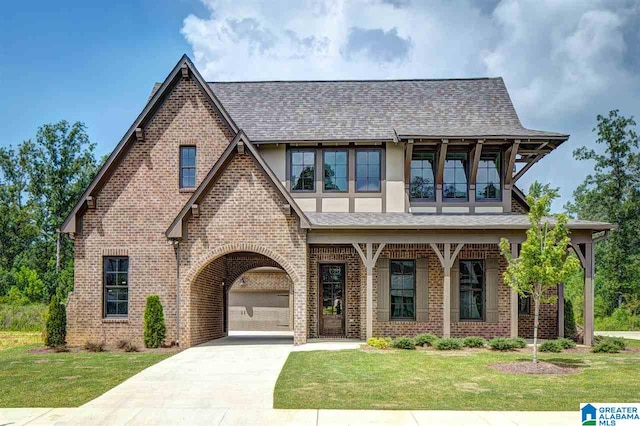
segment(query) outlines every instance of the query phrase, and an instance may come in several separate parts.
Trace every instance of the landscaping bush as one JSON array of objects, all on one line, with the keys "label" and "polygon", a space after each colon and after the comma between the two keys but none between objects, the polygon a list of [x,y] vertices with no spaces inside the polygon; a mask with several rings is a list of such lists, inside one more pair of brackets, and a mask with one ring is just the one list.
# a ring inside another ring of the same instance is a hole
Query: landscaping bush
[{"label": "landscaping bush", "polygon": [[594,339],[594,343],[596,343],[596,346],[602,343],[606,343],[607,345],[611,345],[616,347],[620,350],[624,350],[626,348],[626,344],[623,338],[618,337],[602,336],[595,336]]},{"label": "landscaping bush", "polygon": [[613,341],[608,339],[606,340],[602,340],[593,347],[592,350],[593,353],[619,353],[622,349],[619,344],[617,344]]},{"label": "landscaping bush", "polygon": [[491,339],[488,343],[489,347],[494,350],[505,351],[526,347],[527,345],[525,340],[521,338],[509,338],[500,337]]},{"label": "landscaping bush", "polygon": [[640,330],[640,315],[634,315],[628,308],[615,308],[611,316],[605,317],[595,317],[595,329],[603,331],[633,331]]},{"label": "landscaping bush", "polygon": [[390,348],[392,342],[391,338],[374,337],[367,339],[367,345],[375,348],[382,349],[386,349]]},{"label": "landscaping bush", "polygon": [[122,339],[117,342],[116,347],[119,349],[123,349],[127,347],[127,346],[131,343],[127,340]]},{"label": "landscaping bush", "polygon": [[416,336],[414,339],[415,344],[418,346],[432,346],[434,342],[438,339],[438,337],[434,335],[429,333],[424,333],[426,334],[421,334]]},{"label": "landscaping bush", "polygon": [[162,345],[166,335],[166,329],[162,307],[159,296],[155,295],[147,296],[146,306],[144,316],[144,343],[146,348],[158,348]]},{"label": "landscaping bush", "polygon": [[463,344],[465,347],[474,348],[481,348],[485,346],[487,341],[483,338],[478,336],[471,336],[463,339]]},{"label": "landscaping bush", "polygon": [[124,349],[125,352],[137,352],[139,351],[137,346],[132,343],[128,342],[123,349]]},{"label": "landscaping bush", "polygon": [[574,339],[578,336],[572,301],[565,297],[564,304],[564,336],[570,339]]},{"label": "landscaping bush", "polygon": [[84,349],[90,352],[104,352],[105,350],[105,342],[97,342],[87,341],[84,346]]},{"label": "landscaping bush", "polygon": [[408,337],[398,337],[392,341],[392,345],[394,348],[403,349],[415,349],[415,344],[414,340]]},{"label": "landscaping bush", "polygon": [[65,304],[61,302],[57,295],[54,295],[51,300],[49,307],[46,323],[45,345],[51,347],[60,346],[66,344],[66,308]]},{"label": "landscaping bush", "polygon": [[7,331],[33,331],[42,332],[45,328],[48,309],[48,305],[42,304],[14,305],[3,303],[0,303],[0,330]]},{"label": "landscaping bush", "polygon": [[463,348],[463,343],[462,339],[454,338],[443,338],[439,339],[433,343],[434,348],[438,350],[458,350]]},{"label": "landscaping bush", "polygon": [[562,343],[560,341],[556,340],[548,340],[539,345],[539,350],[542,352],[552,352],[557,353],[561,352],[564,348]]},{"label": "landscaping bush", "polygon": [[58,346],[54,346],[53,348],[54,352],[59,353],[64,353],[69,352],[69,348],[65,345],[60,345]]},{"label": "landscaping bush", "polygon": [[576,346],[576,342],[569,338],[561,338],[556,340],[562,345],[563,349],[568,349],[577,347]]}]

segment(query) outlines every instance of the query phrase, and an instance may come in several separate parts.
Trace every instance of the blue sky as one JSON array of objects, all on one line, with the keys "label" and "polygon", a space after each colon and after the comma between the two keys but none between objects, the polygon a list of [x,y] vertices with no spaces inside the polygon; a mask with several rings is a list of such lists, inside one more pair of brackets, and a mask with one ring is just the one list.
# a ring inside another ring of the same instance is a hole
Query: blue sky
[{"label": "blue sky", "polygon": [[2,134],[0,145],[16,144],[35,135],[38,125],[63,119],[85,122],[100,156],[111,151],[144,105],[154,82],[162,80],[183,53],[190,55],[207,80],[429,78],[503,76],[520,117],[525,127],[570,133],[572,139],[529,171],[519,183],[525,189],[534,178],[560,186],[563,197],[554,207],[559,209],[590,170],[589,165],[572,161],[571,151],[581,145],[593,146],[595,115],[618,107],[624,115],[640,116],[640,0],[465,0],[451,1],[387,0],[303,0],[292,2],[281,0],[130,0],[121,2],[68,1],[7,2],[0,17],[0,111]]}]

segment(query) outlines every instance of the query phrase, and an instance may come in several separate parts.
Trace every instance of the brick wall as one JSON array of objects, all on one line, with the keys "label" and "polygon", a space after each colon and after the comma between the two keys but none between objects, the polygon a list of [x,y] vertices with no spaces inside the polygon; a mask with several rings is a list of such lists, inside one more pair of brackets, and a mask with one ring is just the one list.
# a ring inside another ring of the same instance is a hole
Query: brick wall
[{"label": "brick wall", "polygon": [[224,325],[224,305],[223,300],[224,292],[223,283],[226,273],[226,263],[224,258],[218,258],[207,265],[196,277],[192,282],[190,290],[191,309],[189,317],[190,319],[190,345],[196,345],[207,341],[225,336]]},{"label": "brick wall", "polygon": [[522,203],[514,197],[512,197],[511,204],[511,211],[513,212],[526,214],[528,211],[527,206]]},{"label": "brick wall", "polygon": [[[541,303],[540,307],[538,337],[544,339],[553,339],[558,337],[558,314],[557,303]],[[534,316],[534,309],[533,302],[532,300],[529,314],[520,314],[518,320],[518,335],[525,338],[533,338]],[[554,288],[549,291],[549,296],[557,296],[557,288]]]},{"label": "brick wall", "polygon": [[231,291],[236,292],[274,291],[289,291],[292,287],[292,282],[288,275],[284,272],[247,272],[241,275],[241,277],[244,281],[244,285],[239,285],[239,278],[234,282]]},{"label": "brick wall", "polygon": [[[70,344],[82,344],[89,340],[104,340],[111,344],[124,337],[142,345],[142,323],[146,296],[153,294],[159,295],[164,308],[168,342],[176,339],[175,326],[175,289],[176,263],[174,250],[167,242],[164,232],[190,196],[191,192],[179,190],[179,145],[197,145],[197,182],[200,182],[231,140],[230,132],[208,100],[192,80],[184,79],[179,81],[146,125],[144,141],[134,141],[110,178],[96,196],[96,210],[87,210],[79,220],[79,232],[75,238],[75,288],[69,299],[68,312],[68,340]],[[102,310],[103,296],[102,257],[114,253],[129,256],[129,314],[126,320],[103,320]]]}]

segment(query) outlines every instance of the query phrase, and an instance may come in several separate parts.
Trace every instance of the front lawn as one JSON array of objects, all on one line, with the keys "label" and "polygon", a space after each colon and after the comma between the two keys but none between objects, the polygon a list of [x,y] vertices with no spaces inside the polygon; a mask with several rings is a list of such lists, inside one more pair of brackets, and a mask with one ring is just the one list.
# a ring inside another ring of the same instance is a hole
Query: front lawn
[{"label": "front lawn", "polygon": [[39,333],[0,332],[0,404],[0,408],[17,407],[74,407],[85,403],[105,392],[140,371],[170,356],[172,352],[141,352],[137,353],[113,352],[92,353],[84,351],[78,351],[63,353],[40,352],[43,348],[42,344],[33,344],[42,341]]},{"label": "front lawn", "polygon": [[[539,359],[561,366],[579,369],[577,373],[561,375],[532,375],[501,373],[488,366],[494,363],[524,360],[530,360],[530,354],[519,352],[498,353],[487,350],[471,350],[446,352],[418,350],[367,351],[363,350],[296,352],[291,353],[277,381],[274,398],[274,408],[376,409],[473,410],[578,410],[580,402],[637,402],[640,388],[640,352],[634,349],[618,354],[567,353],[541,354]],[[638,347],[638,342],[629,342],[631,347]]]}]

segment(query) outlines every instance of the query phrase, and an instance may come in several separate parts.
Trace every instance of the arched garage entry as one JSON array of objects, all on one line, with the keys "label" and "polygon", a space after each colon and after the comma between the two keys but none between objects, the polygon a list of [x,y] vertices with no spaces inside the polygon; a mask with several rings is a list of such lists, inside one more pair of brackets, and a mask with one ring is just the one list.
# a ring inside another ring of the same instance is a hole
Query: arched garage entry
[{"label": "arched garage entry", "polygon": [[[198,268],[194,268],[184,279],[188,283],[188,300],[182,305],[188,319],[187,327],[181,327],[181,334],[188,333],[188,347],[226,336],[229,330],[230,315],[235,313],[229,309],[229,294],[232,288],[238,286],[245,273],[258,270],[277,271],[287,276],[290,286],[289,295],[287,303],[291,307],[293,303],[293,290],[297,277],[286,260],[272,253],[268,256],[254,251],[239,250],[224,252],[220,254],[213,253],[206,259],[200,262]],[[293,320],[290,315],[292,310],[286,309],[289,320],[285,325],[286,330],[293,329]],[[273,259],[278,257],[280,262]]]}]

